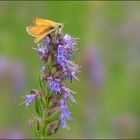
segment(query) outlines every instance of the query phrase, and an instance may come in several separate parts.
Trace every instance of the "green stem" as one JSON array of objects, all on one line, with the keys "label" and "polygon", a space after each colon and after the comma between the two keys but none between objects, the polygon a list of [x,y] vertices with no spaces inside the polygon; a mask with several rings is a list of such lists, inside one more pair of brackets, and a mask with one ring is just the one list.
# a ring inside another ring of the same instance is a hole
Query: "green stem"
[{"label": "green stem", "polygon": [[44,138],[43,134],[41,137],[40,135],[40,139],[44,139]]}]

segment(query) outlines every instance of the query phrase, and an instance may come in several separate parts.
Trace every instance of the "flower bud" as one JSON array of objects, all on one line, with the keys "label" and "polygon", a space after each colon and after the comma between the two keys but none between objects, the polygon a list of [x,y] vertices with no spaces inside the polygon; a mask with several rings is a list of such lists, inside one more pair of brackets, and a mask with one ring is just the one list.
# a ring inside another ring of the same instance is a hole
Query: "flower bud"
[{"label": "flower bud", "polygon": [[53,122],[48,123],[47,128],[48,126],[48,135],[52,135],[56,133],[59,127],[59,121],[58,120]]},{"label": "flower bud", "polygon": [[43,73],[46,69],[44,65],[43,64],[42,68]]},{"label": "flower bud", "polygon": [[59,102],[60,97],[59,94],[57,94],[53,96],[49,99],[49,104],[50,106],[54,106],[58,104]]},{"label": "flower bud", "polygon": [[31,118],[30,120],[29,118],[28,124],[29,128],[32,128],[32,123],[33,123]]},{"label": "flower bud", "polygon": [[47,115],[49,116],[60,110],[60,107],[58,106],[56,106],[52,108],[48,110],[48,111]]},{"label": "flower bud", "polygon": [[36,118],[36,122],[37,130],[39,130],[40,124],[40,119],[38,118]]},{"label": "flower bud", "polygon": [[55,78],[59,79],[63,79],[64,75],[65,75],[65,71],[61,70],[63,71],[57,71],[54,76]]}]

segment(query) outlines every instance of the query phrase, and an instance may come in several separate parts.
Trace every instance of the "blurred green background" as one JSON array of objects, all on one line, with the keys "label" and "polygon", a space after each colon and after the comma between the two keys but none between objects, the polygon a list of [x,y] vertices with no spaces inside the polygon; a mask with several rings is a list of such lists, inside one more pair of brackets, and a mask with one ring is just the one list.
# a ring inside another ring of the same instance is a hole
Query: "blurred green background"
[{"label": "blurred green background", "polygon": [[65,23],[64,32],[79,38],[80,50],[74,59],[75,62],[81,65],[81,70],[82,72],[77,75],[80,79],[80,82],[67,83],[68,87],[77,92],[75,96],[78,104],[74,105],[74,108],[70,108],[70,109],[75,120],[69,122],[71,129],[70,133],[66,130],[61,129],[53,136],[48,138],[55,138],[59,139],[64,138],[140,138],[140,66],[140,2],[134,2],[128,1],[120,2],[105,2],[85,1],[73,2],[42,1],[42,2],[35,1],[27,2],[19,1],[12,2],[8,1],[2,2],[1,0],[0,5],[0,94],[0,138],[36,138],[28,126],[28,120],[34,113],[33,104],[26,109],[25,105],[19,106],[19,104],[25,100],[20,97],[27,95],[32,88],[39,88],[38,75],[40,71],[42,63],[35,51],[31,49],[36,46],[33,41],[33,38],[27,34],[25,29],[27,25],[32,25],[33,19],[36,16],[53,20],[58,22]]}]

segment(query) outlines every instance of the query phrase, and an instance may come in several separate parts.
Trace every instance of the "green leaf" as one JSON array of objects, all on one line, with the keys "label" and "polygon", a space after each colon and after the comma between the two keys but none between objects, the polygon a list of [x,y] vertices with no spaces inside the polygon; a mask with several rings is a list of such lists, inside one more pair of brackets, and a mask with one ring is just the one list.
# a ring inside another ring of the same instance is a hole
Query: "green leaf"
[{"label": "green leaf", "polygon": [[47,101],[45,97],[42,97],[42,103],[44,107],[47,107]]},{"label": "green leaf", "polygon": [[52,103],[48,105],[48,109],[52,108],[53,106],[54,108],[54,103],[53,105]]},{"label": "green leaf", "polygon": [[51,67],[52,65],[52,61],[50,55],[47,62],[48,67]]},{"label": "green leaf", "polygon": [[37,129],[37,125],[36,118],[34,118],[32,123],[32,127],[33,131],[35,134],[35,135],[39,136],[39,130]]},{"label": "green leaf", "polygon": [[47,115],[47,111],[45,111],[47,110],[43,111],[43,115],[44,121],[46,119]]},{"label": "green leaf", "polygon": [[42,136],[44,136],[44,123],[45,122],[41,121],[39,127],[39,134],[40,138]]},{"label": "green leaf", "polygon": [[45,89],[45,85],[43,81],[41,80],[41,76],[39,74],[39,84],[42,89]]},{"label": "green leaf", "polygon": [[51,74],[54,75],[56,71],[56,68],[54,66],[51,71]]},{"label": "green leaf", "polygon": [[35,108],[36,112],[40,117],[42,114],[41,108],[40,97],[37,97],[37,99],[35,101]]},{"label": "green leaf", "polygon": [[76,104],[77,103],[74,97],[71,95],[70,98],[71,102]]},{"label": "green leaf", "polygon": [[50,90],[48,86],[46,87],[47,91],[47,94],[48,98],[49,98],[54,95]]},{"label": "green leaf", "polygon": [[48,134],[48,127],[44,128],[44,135],[47,136]]},{"label": "green leaf", "polygon": [[61,109],[60,109],[53,114],[48,117],[47,122],[50,122],[58,119],[60,114]]}]

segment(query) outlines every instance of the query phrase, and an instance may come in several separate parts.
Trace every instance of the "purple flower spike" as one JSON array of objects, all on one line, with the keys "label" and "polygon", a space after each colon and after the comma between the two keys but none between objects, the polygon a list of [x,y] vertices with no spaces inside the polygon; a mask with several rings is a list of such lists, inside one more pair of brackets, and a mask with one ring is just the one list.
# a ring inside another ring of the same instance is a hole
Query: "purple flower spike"
[{"label": "purple flower spike", "polygon": [[56,55],[57,59],[56,60],[58,64],[59,64],[64,68],[65,67],[65,63],[67,60],[65,56],[64,55],[65,50],[64,46],[60,45],[59,44],[57,54]]},{"label": "purple flower spike", "polygon": [[48,86],[50,90],[54,93],[56,93],[56,94],[60,92],[60,80],[58,79],[54,79],[51,77],[49,77],[48,80]]},{"label": "purple flower spike", "polygon": [[[71,115],[71,113],[67,105],[67,102],[76,103],[76,101],[73,96],[74,91],[70,90],[69,88],[65,87],[65,81],[70,79],[71,83],[73,79],[79,80],[76,76],[76,74],[79,70],[79,66],[71,61],[73,55],[75,55],[78,49],[77,42],[78,44],[77,40],[78,38],[73,37],[68,34],[63,34],[63,29],[64,25],[60,23],[58,23],[58,30],[54,30],[51,26],[49,30],[53,32],[47,32],[45,37],[44,34],[46,31],[41,33],[41,29],[39,33],[43,35],[42,38],[36,38],[39,34],[36,37],[36,33],[34,36],[35,36],[35,43],[37,44],[37,48],[34,48],[37,52],[40,58],[43,62],[43,63],[39,77],[39,82],[40,88],[38,89],[34,89],[32,90],[30,95],[26,95],[26,106],[29,106],[30,103],[35,100],[35,110],[38,115],[38,117],[33,116],[33,118],[32,122],[36,122],[35,123],[37,127],[36,135],[38,135],[38,130],[44,130],[42,131],[46,133],[41,133],[39,134],[40,138],[44,138],[49,135],[53,135],[57,132],[59,127],[70,129],[67,123],[67,121],[72,120]],[[34,20],[34,23],[39,26],[38,27],[39,29],[40,23],[39,18],[37,16]],[[27,31],[30,35],[32,30],[31,30],[30,26],[26,28]],[[40,19],[40,20],[44,21],[45,25],[46,25],[48,21],[46,20]],[[53,24],[52,20],[51,23]],[[46,120],[47,117],[47,122]]]},{"label": "purple flower spike", "polygon": [[67,45],[71,48],[73,48],[74,44],[73,41],[74,37],[73,39],[70,35],[66,34],[65,33],[64,40],[65,45]]},{"label": "purple flower spike", "polygon": [[71,94],[70,95],[70,90],[67,88],[63,86],[61,88],[61,92],[63,93],[65,101],[66,100],[70,100]]},{"label": "purple flower spike", "polygon": [[[66,125],[66,120],[63,118],[61,118],[61,126],[62,128],[66,128],[67,124]],[[60,117],[61,117],[61,116],[60,115]]]},{"label": "purple flower spike", "polygon": [[75,73],[78,71],[79,67],[75,65],[74,66],[71,62],[70,64],[70,60],[68,64],[67,62],[67,66],[69,70],[68,69],[67,74],[68,80],[72,81],[73,78],[77,80],[78,81],[80,80],[76,77]]},{"label": "purple flower spike", "polygon": [[44,45],[39,45],[38,43],[38,48],[36,49],[40,57],[40,59],[45,61],[46,63],[48,59],[48,54],[49,56],[48,51],[48,44],[44,43]]},{"label": "purple flower spike", "polygon": [[36,95],[26,95],[25,99],[26,107],[28,107],[30,103],[36,99]]},{"label": "purple flower spike", "polygon": [[44,72],[46,70],[45,66],[42,66],[42,71]]},{"label": "purple flower spike", "polygon": [[70,56],[73,54],[74,50],[73,48],[74,44],[72,41],[71,37],[67,35],[65,35],[64,38],[65,38],[64,41],[64,45],[59,45],[58,48],[57,54],[55,55],[56,57],[56,62],[62,66],[63,68],[64,70],[65,68],[65,64],[68,63],[66,62],[70,60]]},{"label": "purple flower spike", "polygon": [[64,128],[67,126],[66,123],[66,119],[69,120],[71,120],[70,113],[66,105],[66,102],[64,100],[60,100],[60,105],[61,111],[60,115],[61,127]]},{"label": "purple flower spike", "polygon": [[45,40],[44,44],[45,42],[45,45],[50,43],[50,39],[47,35],[44,39]]}]

